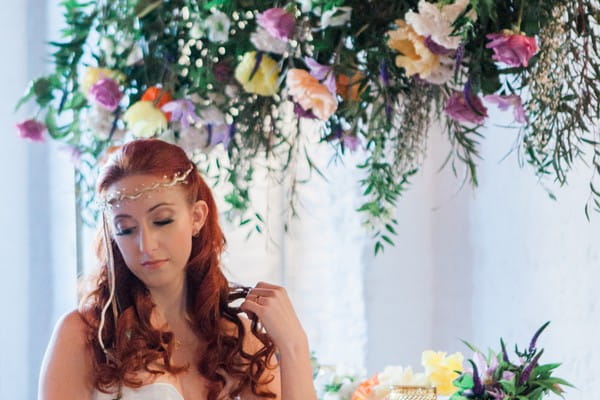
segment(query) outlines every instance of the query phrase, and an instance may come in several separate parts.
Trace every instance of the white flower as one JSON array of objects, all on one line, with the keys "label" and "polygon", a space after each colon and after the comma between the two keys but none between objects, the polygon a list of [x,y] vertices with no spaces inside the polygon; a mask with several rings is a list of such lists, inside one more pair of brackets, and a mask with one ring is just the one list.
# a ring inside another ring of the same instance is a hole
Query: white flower
[{"label": "white flower", "polygon": [[332,9],[324,12],[321,17],[321,24],[322,30],[330,26],[339,26],[343,25],[350,20],[351,16],[352,8],[350,7],[335,7]]},{"label": "white flower", "polygon": [[230,98],[234,98],[238,95],[239,91],[238,87],[235,85],[230,84],[225,86],[225,94]]},{"label": "white flower", "polygon": [[210,106],[198,112],[203,123],[206,124],[221,125],[226,123],[225,116],[221,110],[214,106]]},{"label": "white flower", "polygon": [[[457,49],[461,43],[461,38],[457,36],[450,36],[453,31],[453,23],[469,4],[470,0],[458,0],[454,3],[441,6],[421,0],[418,5],[418,13],[411,11],[407,12],[405,16],[406,22],[420,35],[426,37],[430,36],[434,42],[448,49]],[[476,15],[474,11],[470,11],[466,16],[472,19],[476,19]]]},{"label": "white flower", "polygon": [[181,129],[179,132],[179,136],[178,145],[185,150],[188,155],[192,154],[196,151],[207,151],[209,143],[208,130],[204,127],[199,127],[191,125],[187,128]]},{"label": "white flower", "polygon": [[379,384],[374,387],[373,390],[375,394],[375,398],[379,399],[383,398],[389,394],[391,386],[396,385],[423,386],[428,385],[428,380],[424,373],[420,373],[414,374],[411,367],[404,368],[400,366],[388,366],[378,376]]},{"label": "white flower", "polygon": [[203,37],[204,36],[204,32],[201,25],[196,22],[195,21],[189,31],[189,35],[191,39],[195,39],[197,40]]},{"label": "white flower", "polygon": [[[108,139],[113,128],[114,119],[115,117],[113,113],[101,107],[96,106],[92,106],[88,111],[86,116],[84,118],[85,124],[91,131],[94,136],[99,140],[106,140]],[[119,129],[115,129],[113,133],[113,139],[115,135],[122,136],[123,132]]]},{"label": "white flower", "polygon": [[267,31],[261,27],[257,27],[256,31],[251,34],[250,40],[257,50],[279,54],[283,54],[287,49],[287,43],[280,39],[273,36]]},{"label": "white flower", "polygon": [[208,31],[208,39],[212,42],[223,43],[227,41],[228,39],[230,24],[230,20],[226,14],[222,12],[217,10],[213,10],[210,15],[205,21],[205,26]]}]

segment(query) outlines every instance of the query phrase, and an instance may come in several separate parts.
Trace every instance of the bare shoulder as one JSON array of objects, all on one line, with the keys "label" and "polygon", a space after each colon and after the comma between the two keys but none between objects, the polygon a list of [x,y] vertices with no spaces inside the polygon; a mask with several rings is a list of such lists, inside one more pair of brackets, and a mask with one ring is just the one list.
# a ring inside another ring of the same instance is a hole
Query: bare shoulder
[{"label": "bare shoulder", "polygon": [[[87,342],[87,335],[88,327],[81,315],[76,309],[61,317],[57,323],[47,348],[41,368],[38,400],[55,400],[68,398],[91,399],[92,393],[92,375],[91,354]],[[65,386],[65,382],[70,383]]]}]

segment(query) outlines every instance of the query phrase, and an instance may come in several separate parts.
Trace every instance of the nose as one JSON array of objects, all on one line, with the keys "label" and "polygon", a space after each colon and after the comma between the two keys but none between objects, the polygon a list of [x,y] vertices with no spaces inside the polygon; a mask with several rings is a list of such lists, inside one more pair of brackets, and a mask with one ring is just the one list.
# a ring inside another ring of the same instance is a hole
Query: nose
[{"label": "nose", "polygon": [[140,252],[147,254],[151,254],[156,250],[158,243],[155,233],[152,229],[144,224],[140,225],[138,240],[138,245]]}]

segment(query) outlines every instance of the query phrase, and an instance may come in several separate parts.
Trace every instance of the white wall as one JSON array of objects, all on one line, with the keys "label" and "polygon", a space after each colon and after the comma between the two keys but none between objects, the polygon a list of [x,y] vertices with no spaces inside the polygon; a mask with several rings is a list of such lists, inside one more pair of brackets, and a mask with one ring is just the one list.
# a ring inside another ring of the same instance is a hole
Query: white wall
[{"label": "white wall", "polygon": [[[383,258],[370,259],[365,269],[369,331],[367,366],[371,374],[389,364],[420,366],[420,353],[426,349],[468,352],[458,339],[464,339],[481,347],[498,349],[500,336],[504,337],[511,349],[516,342],[524,347],[537,327],[547,320],[553,321],[538,343],[546,349],[542,362],[564,362],[558,373],[579,387],[566,393],[570,400],[600,398],[600,378],[594,372],[594,365],[600,364],[600,352],[596,343],[600,328],[600,315],[596,284],[600,278],[596,240],[600,232],[600,215],[593,213],[591,223],[585,219],[583,208],[588,196],[589,170],[579,165],[572,175],[569,186],[555,191],[559,201],[550,200],[528,166],[519,169],[515,154],[500,162],[513,145],[517,133],[495,126],[486,130],[480,165],[480,187],[474,191],[468,187],[455,194],[461,183],[448,171],[436,172],[447,151],[446,139],[434,130],[430,139],[430,153],[424,168],[415,180],[412,188],[399,203],[398,218],[402,229],[395,248],[388,248]],[[497,126],[509,123],[511,117],[491,110],[491,119]]]}]

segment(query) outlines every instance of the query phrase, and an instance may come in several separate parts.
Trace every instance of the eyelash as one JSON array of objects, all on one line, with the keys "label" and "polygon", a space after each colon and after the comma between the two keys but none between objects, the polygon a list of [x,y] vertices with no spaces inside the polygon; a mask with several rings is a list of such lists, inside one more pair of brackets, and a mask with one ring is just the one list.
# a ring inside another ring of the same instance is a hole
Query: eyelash
[{"label": "eyelash", "polygon": [[[174,220],[171,218],[154,222],[154,225],[156,225],[160,227],[165,226],[171,224]],[[131,234],[134,228],[127,228],[129,229],[124,229],[120,231],[115,233],[116,236],[123,236]]]}]

